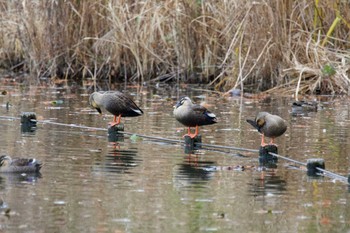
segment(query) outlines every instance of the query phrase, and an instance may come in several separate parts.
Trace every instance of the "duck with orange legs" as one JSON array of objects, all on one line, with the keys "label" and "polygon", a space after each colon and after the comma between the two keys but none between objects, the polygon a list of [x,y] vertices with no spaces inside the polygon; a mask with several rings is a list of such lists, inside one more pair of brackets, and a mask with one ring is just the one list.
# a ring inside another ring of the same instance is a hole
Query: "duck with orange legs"
[{"label": "duck with orange legs", "polygon": [[[182,97],[177,103],[174,107],[174,111],[173,112],[176,120],[188,127],[187,134],[183,137],[188,136],[192,139],[196,138],[199,132],[199,126],[215,124],[217,121],[216,115],[211,112],[208,110],[203,106],[196,104],[193,103],[189,97]],[[195,132],[191,134],[191,127],[195,127]]]},{"label": "duck with orange legs", "polygon": [[143,112],[136,104],[132,99],[123,93],[118,91],[98,91],[100,92],[95,92],[90,95],[89,102],[90,106],[94,108],[102,115],[102,110],[106,111],[114,115],[113,121],[108,124],[112,127],[119,125],[122,117],[135,117],[139,116],[143,114]]}]

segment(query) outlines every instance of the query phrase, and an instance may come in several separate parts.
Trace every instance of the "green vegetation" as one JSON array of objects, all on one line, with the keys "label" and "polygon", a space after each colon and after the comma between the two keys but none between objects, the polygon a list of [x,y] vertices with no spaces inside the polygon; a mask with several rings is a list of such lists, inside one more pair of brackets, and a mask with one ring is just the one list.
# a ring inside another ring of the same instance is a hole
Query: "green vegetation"
[{"label": "green vegetation", "polygon": [[59,1],[55,0],[19,1],[0,0],[0,67],[8,72],[29,72],[31,83],[36,82],[42,77],[48,77],[53,81],[63,79],[68,80],[106,79],[112,83],[123,80],[138,81],[166,80],[201,83],[206,83],[217,90],[225,91],[235,87],[251,91],[261,91],[278,92],[282,94],[301,93],[349,93],[350,75],[350,5],[349,1],[333,0],[306,0],[254,1],[150,0],[137,1],[125,0],[103,0],[89,1],[73,0]]}]

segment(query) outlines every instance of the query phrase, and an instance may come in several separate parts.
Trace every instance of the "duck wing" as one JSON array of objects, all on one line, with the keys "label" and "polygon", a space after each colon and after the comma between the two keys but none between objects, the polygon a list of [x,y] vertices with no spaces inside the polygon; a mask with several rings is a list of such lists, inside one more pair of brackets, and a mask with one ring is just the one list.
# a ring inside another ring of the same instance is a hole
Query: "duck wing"
[{"label": "duck wing", "polygon": [[217,122],[216,115],[208,110],[203,106],[196,104],[192,106],[192,110],[194,111],[196,115],[203,116],[208,120],[212,122],[212,123],[216,123]]},{"label": "duck wing", "polygon": [[23,158],[19,158],[17,159],[13,159],[11,165],[16,166],[26,166],[35,164],[37,162],[36,159],[29,158],[31,159]]},{"label": "duck wing", "polygon": [[136,104],[131,98],[121,92],[118,91],[114,92],[106,92],[105,95],[105,109],[115,115],[119,115],[120,114],[123,116],[136,116],[141,115],[144,113],[143,112]]}]

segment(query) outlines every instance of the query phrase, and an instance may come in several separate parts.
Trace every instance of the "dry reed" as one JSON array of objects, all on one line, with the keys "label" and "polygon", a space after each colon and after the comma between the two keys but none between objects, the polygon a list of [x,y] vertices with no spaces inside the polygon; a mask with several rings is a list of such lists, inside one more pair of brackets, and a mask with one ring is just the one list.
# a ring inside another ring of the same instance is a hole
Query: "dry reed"
[{"label": "dry reed", "polygon": [[172,80],[209,84],[217,90],[225,91],[234,87],[255,92],[264,91],[289,94],[310,93],[350,93],[349,65],[350,53],[349,33],[350,25],[350,4],[345,1],[323,0],[310,1],[306,0],[256,1],[150,0],[135,1],[125,0],[106,0],[86,1],[72,0],[62,1],[50,0],[28,1],[14,1],[0,0],[0,50],[0,67],[7,70],[27,72],[31,74],[31,81],[36,81],[43,77],[48,77],[52,80],[58,79],[77,80],[92,78],[96,80],[107,79],[111,82],[119,81],[123,79],[142,82]]}]

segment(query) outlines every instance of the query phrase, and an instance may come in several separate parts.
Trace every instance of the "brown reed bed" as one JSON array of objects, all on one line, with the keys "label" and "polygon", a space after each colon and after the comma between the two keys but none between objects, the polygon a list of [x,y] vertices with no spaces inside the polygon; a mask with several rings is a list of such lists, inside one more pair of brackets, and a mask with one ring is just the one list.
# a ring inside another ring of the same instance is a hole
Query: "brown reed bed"
[{"label": "brown reed bed", "polygon": [[89,78],[114,82],[124,80],[144,82],[159,81],[172,81],[194,83],[205,83],[217,90],[224,91],[235,88],[256,92],[266,91],[285,94],[312,93],[350,93],[350,32],[350,4],[345,1],[324,0],[236,1],[150,0],[137,1],[123,0],[107,0],[85,1],[76,0],[58,1],[50,0],[28,1],[14,1],[0,0],[0,67],[7,71],[30,73],[29,80],[34,83],[44,76],[53,81],[58,79],[73,80],[84,80]]}]

